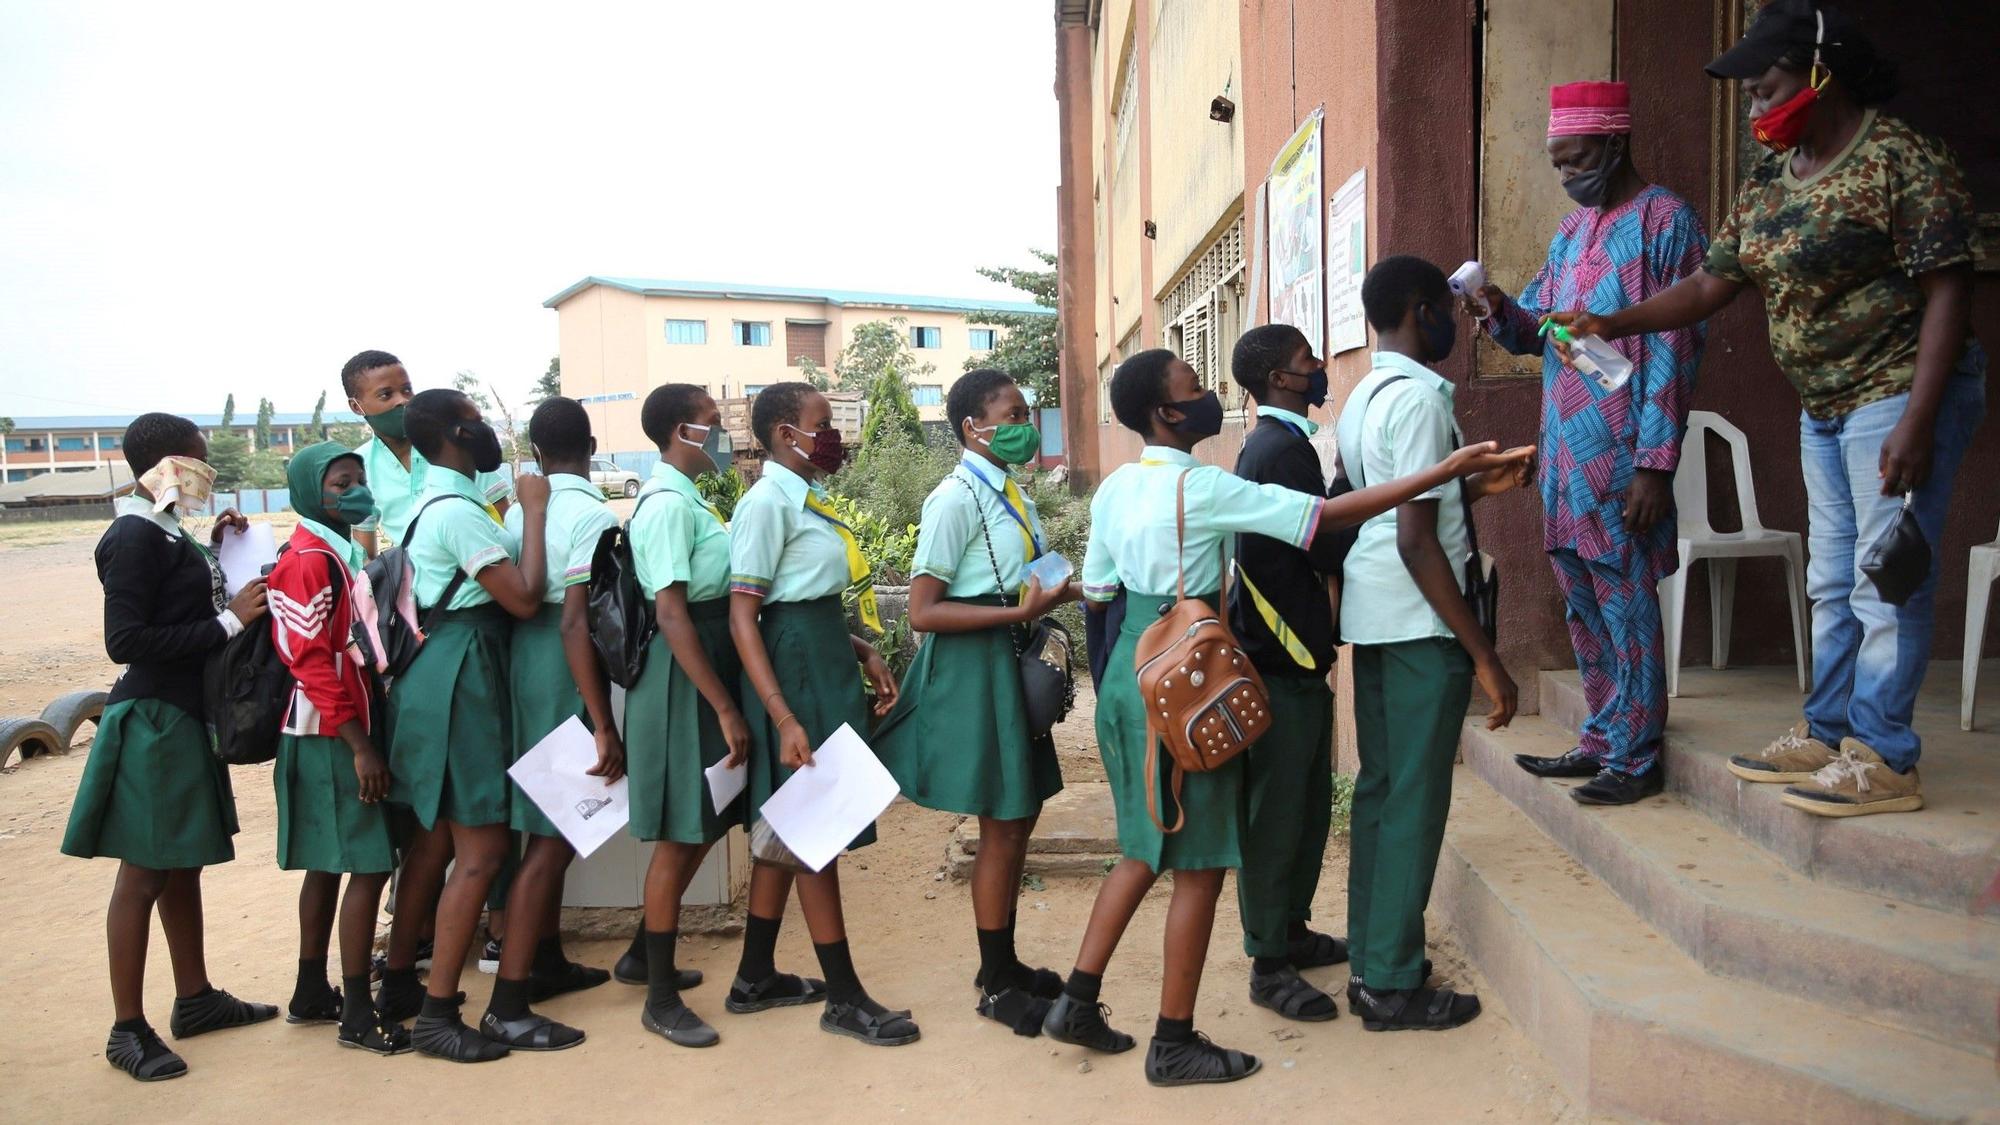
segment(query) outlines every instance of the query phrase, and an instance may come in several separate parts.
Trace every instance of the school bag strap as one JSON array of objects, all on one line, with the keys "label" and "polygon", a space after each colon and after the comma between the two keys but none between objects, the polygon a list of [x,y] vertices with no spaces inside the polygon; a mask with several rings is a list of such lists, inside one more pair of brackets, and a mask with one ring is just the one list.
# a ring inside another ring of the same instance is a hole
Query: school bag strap
[{"label": "school bag strap", "polygon": [[[448,605],[467,579],[463,568],[457,568],[436,603],[427,609],[420,609],[423,615],[420,626],[422,632],[427,636],[435,626],[438,614]],[[421,516],[432,506],[444,500],[455,499],[472,502],[470,498],[457,493],[448,493],[433,498],[422,505],[406,527],[402,541],[397,545],[404,550],[407,559],[409,546],[414,542],[414,535]]]}]

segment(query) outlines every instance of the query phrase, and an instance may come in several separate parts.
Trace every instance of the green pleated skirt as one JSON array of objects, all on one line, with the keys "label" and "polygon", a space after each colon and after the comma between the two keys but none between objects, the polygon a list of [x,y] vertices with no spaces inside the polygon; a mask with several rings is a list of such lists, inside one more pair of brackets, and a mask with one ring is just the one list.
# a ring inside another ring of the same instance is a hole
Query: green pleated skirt
[{"label": "green pleated skirt", "polygon": [[[803,726],[810,745],[815,748],[845,723],[865,739],[869,737],[870,713],[840,598],[834,596],[805,602],[764,603],[761,613],[760,631],[785,703]],[[766,799],[795,772],[780,763],[778,734],[753,684],[745,677],[742,681],[743,710],[752,735],[746,814],[752,821]],[[877,834],[871,824],[848,847],[857,848],[874,843]]]},{"label": "green pleated skirt", "polygon": [[[1240,756],[1217,770],[1186,774],[1182,794],[1187,820],[1180,832],[1167,836],[1154,823],[1147,809],[1145,768],[1148,736],[1143,706],[1138,692],[1134,656],[1138,638],[1173,598],[1129,594],[1126,615],[1106,667],[1095,718],[1100,753],[1111,784],[1121,855],[1147,863],[1154,871],[1235,868],[1241,867],[1240,812],[1243,760]],[[1172,759],[1162,747],[1157,754],[1157,807],[1162,821],[1171,825],[1176,818],[1171,793]],[[1215,596],[1201,598],[1214,606]]]},{"label": "green pleated skirt", "polygon": [[443,819],[469,827],[509,823],[512,784],[506,773],[512,757],[511,710],[501,695],[509,689],[509,615],[496,603],[443,613],[410,667],[392,686],[390,696],[394,725],[390,743],[391,799],[409,809],[427,830]]},{"label": "green pleated skirt", "polygon": [[[1010,820],[1038,815],[1043,803],[1064,788],[1052,736],[1033,737],[1028,730],[1012,626],[970,632],[930,634],[901,681],[898,702],[877,729],[872,744],[907,798],[924,808]],[[990,605],[1005,604],[997,597],[961,600]]]},{"label": "green pleated skirt", "polygon": [[[532,749],[551,731],[584,711],[581,696],[567,662],[560,631],[563,608],[560,604],[544,604],[534,618],[515,621],[511,634],[509,670],[512,746],[509,766]],[[561,833],[534,802],[510,780],[511,806],[510,824],[514,829],[544,836],[557,837]]]},{"label": "green pleated skirt", "polygon": [[339,737],[283,735],[280,740],[274,770],[278,823],[277,858],[280,869],[343,873],[381,873],[393,870],[397,859],[387,805],[362,803],[351,748]]},{"label": "green pleated skirt", "polygon": [[[643,672],[626,696],[626,750],[631,811],[628,829],[638,840],[700,845],[716,842],[734,825],[743,824],[745,798],[740,796],[720,814],[714,809],[703,770],[726,758],[729,752],[714,710],[676,661],[663,634],[651,639]],[[733,695],[740,695],[741,663],[729,631],[727,596],[689,605],[688,610],[701,646],[718,677]]]},{"label": "green pleated skirt", "polygon": [[174,705],[152,699],[130,699],[113,704],[104,711],[87,758],[61,846],[62,853],[83,858],[111,857],[156,870],[194,868],[226,862],[235,857],[231,838],[239,829],[227,767],[212,753],[208,732],[201,722]]}]

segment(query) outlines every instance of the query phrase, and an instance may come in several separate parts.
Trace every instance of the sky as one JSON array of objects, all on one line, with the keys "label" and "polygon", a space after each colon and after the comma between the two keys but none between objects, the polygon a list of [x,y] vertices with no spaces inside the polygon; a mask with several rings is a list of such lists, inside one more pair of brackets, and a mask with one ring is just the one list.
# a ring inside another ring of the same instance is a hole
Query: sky
[{"label": "sky", "polygon": [[1029,264],[1028,248],[1054,249],[1058,168],[1052,11],[1037,0],[770,0],[508,3],[178,4],[8,0],[0,6],[0,416],[220,410],[225,394],[307,412],[323,389],[339,408],[338,367],[354,352],[377,347],[400,355],[420,389],[472,370],[517,403],[557,350],[557,317],[540,303],[587,274],[657,277],[1019,299],[973,272],[978,265]]}]

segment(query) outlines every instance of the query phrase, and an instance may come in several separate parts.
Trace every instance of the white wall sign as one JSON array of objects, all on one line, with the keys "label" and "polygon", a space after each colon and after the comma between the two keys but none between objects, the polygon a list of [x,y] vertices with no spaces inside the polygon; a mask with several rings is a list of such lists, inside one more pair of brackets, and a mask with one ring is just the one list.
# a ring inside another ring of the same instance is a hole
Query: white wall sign
[{"label": "white wall sign", "polygon": [[1355,172],[1334,194],[1328,203],[1326,265],[1326,320],[1328,328],[1327,358],[1367,345],[1367,328],[1361,300],[1361,286],[1367,270],[1366,235],[1366,168]]}]

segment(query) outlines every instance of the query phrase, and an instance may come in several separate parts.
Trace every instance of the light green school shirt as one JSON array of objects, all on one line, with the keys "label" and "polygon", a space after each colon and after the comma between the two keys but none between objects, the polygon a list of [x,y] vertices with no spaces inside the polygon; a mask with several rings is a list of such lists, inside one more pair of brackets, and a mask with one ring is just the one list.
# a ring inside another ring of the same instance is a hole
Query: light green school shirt
[{"label": "light green school shirt", "polygon": [[476,579],[485,567],[518,557],[520,540],[491,515],[475,483],[455,470],[439,469],[427,474],[428,484],[416,507],[421,510],[436,497],[458,495],[470,502],[445,499],[422,511],[412,539],[403,545],[415,573],[415,595],[419,607],[429,607],[441,597],[453,574],[462,570],[467,577],[445,609],[463,609],[491,603],[493,599]]},{"label": "light green school shirt", "polygon": [[732,592],[754,593],[773,603],[807,601],[843,593],[851,583],[845,541],[830,521],[804,507],[807,496],[816,487],[774,460],[765,462],[760,479],[742,496],[733,512],[730,531]]},{"label": "light green school shirt", "polygon": [[[413,446],[410,451],[410,465],[406,470],[393,451],[378,439],[371,439],[355,450],[363,460],[368,487],[376,502],[376,516],[355,525],[355,530],[386,533],[392,543],[402,543],[409,522],[426,488],[429,463]],[[511,482],[499,472],[477,473],[473,495],[497,510],[499,504],[512,498]]]},{"label": "light green school shirt", "polygon": [[1276,418],[1289,424],[1310,439],[1317,431],[1320,424],[1300,414],[1280,407],[1261,405],[1256,410],[1257,416]]},{"label": "light green school shirt", "polygon": [[[1177,558],[1185,567],[1185,590],[1190,596],[1219,593],[1222,575],[1219,551],[1238,533],[1260,534],[1300,548],[1312,541],[1323,499],[1276,485],[1249,482],[1218,466],[1202,464],[1190,454],[1164,447],[1146,446],[1139,462],[1123,465],[1103,480],[1091,502],[1091,522],[1082,574],[1083,594],[1092,601],[1112,601],[1121,586],[1135,595],[1172,596],[1176,592]],[[1184,547],[1177,552],[1176,525],[1177,482],[1186,470]]]},{"label": "light green school shirt", "polygon": [[677,583],[687,584],[686,599],[692,604],[727,596],[730,587],[731,539],[729,527],[699,493],[695,483],[673,465],[663,461],[655,464],[628,527],[638,580],[648,598],[657,597],[659,591]]},{"label": "light green school shirt", "polygon": [[[551,490],[545,520],[545,602],[561,604],[570,586],[589,582],[594,553],[601,533],[618,525],[617,516],[605,502],[601,490],[584,477],[558,473],[549,476]],[[503,523],[517,544],[522,541],[526,516],[518,505],[509,508]]]},{"label": "light green school shirt", "polygon": [[[1454,385],[1428,368],[1398,353],[1378,352],[1372,356],[1373,370],[1351,393],[1337,425],[1338,447],[1351,479],[1358,454],[1361,484],[1379,484],[1431,467],[1449,455],[1459,443],[1453,416]],[[1407,570],[1397,546],[1397,515],[1395,509],[1364,522],[1343,567],[1340,634],[1349,643],[1386,644],[1454,635],[1428,603]],[[1455,480],[1419,496],[1416,501],[1438,500],[1437,533],[1456,579],[1462,583],[1462,563],[1469,555],[1460,484]],[[1407,376],[1374,394],[1376,387],[1397,375]]]},{"label": "light green school shirt", "polygon": [[[948,477],[935,487],[924,502],[912,569],[914,574],[935,576],[947,583],[947,597],[964,598],[1015,592],[1021,585],[1020,570],[1031,559],[1029,544],[1003,496],[1006,474],[986,460],[967,454]],[[1035,543],[1046,544],[1034,503],[1022,495],[1023,508]],[[994,569],[996,560],[1001,580],[996,584]],[[988,536],[994,556],[987,555]]]}]

